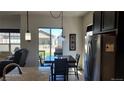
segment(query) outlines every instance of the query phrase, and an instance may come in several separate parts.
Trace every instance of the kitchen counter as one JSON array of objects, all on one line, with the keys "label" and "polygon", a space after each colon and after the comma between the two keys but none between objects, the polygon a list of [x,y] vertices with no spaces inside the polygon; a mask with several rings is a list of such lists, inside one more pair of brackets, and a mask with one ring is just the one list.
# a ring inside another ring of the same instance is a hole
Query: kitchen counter
[{"label": "kitchen counter", "polygon": [[22,70],[22,74],[19,74],[18,69],[16,68],[12,71],[10,73],[6,74],[6,80],[9,81],[49,81],[49,79],[50,69],[46,67],[43,68],[39,67],[40,68],[36,67],[23,67],[21,68]]}]

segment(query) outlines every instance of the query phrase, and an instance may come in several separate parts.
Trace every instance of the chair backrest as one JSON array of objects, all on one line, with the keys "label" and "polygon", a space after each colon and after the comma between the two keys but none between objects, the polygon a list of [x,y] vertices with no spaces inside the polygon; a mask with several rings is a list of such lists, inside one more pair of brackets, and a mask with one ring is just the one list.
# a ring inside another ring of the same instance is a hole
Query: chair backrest
[{"label": "chair backrest", "polygon": [[55,48],[54,56],[59,56],[63,55],[62,48]]},{"label": "chair backrest", "polygon": [[24,67],[25,66],[28,53],[28,50],[24,48],[21,49],[15,52],[13,62],[16,63],[22,67]]},{"label": "chair backrest", "polygon": [[20,66],[23,67],[25,66],[27,57],[28,55],[28,50],[24,48],[20,50],[22,50],[22,55],[20,60],[19,63]]},{"label": "chair backrest", "polygon": [[[0,77],[4,76],[3,75],[3,70],[5,67],[6,66],[11,63],[15,63],[19,64],[20,59],[22,55],[21,50],[19,50],[15,52],[12,58],[8,59],[9,60],[4,60],[0,62]],[[6,72],[7,73],[11,71],[16,67],[14,66],[12,66],[8,68]]]},{"label": "chair backrest", "polygon": [[80,57],[80,54],[76,54],[76,59],[75,57],[76,61],[77,66],[78,65]]},{"label": "chair backrest", "polygon": [[[24,49],[20,49],[16,51],[13,58],[9,60],[4,60],[0,62],[0,76],[1,78],[3,74],[3,70],[5,66],[11,63],[15,63],[21,66],[21,67],[25,66],[26,60],[28,54],[28,50],[23,48]],[[15,67],[16,66],[12,66],[10,67],[6,70],[6,74],[7,73],[14,69]]]},{"label": "chair backrest", "polygon": [[68,64],[67,59],[55,59],[55,65],[54,74],[57,75],[67,75],[68,73]]}]

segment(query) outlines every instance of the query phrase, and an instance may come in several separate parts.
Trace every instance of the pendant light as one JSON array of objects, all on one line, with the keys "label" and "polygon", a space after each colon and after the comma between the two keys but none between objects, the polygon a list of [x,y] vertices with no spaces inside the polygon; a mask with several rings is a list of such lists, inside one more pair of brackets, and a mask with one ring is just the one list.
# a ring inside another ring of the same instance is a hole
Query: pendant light
[{"label": "pendant light", "polygon": [[25,34],[25,40],[27,41],[31,41],[31,33],[29,31],[29,15],[27,10],[27,32]]},{"label": "pendant light", "polygon": [[[62,29],[64,33],[63,21],[64,20],[63,17],[63,13],[62,11],[61,21]],[[62,36],[61,37],[63,42],[65,39],[65,37],[62,32]]]},{"label": "pendant light", "polygon": [[[50,11],[51,16],[55,19],[61,18],[61,27],[64,32],[63,23],[63,11],[59,11],[61,12],[57,15],[55,15],[51,12],[53,11]],[[60,38],[63,42],[65,39],[65,37],[62,32],[62,35],[59,37],[57,38]]]}]

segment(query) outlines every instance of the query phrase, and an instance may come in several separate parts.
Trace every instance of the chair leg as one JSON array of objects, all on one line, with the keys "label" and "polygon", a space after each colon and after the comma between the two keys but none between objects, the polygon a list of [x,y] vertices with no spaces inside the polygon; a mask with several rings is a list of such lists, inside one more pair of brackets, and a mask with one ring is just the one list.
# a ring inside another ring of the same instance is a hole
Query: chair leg
[{"label": "chair leg", "polygon": [[40,59],[40,65],[43,66],[44,66],[44,65],[41,58]]},{"label": "chair leg", "polygon": [[74,68],[75,75],[79,81],[78,69],[79,68]]},{"label": "chair leg", "polygon": [[78,68],[76,68],[77,70],[77,79],[79,80]]},{"label": "chair leg", "polygon": [[52,79],[52,75],[49,76],[49,81],[53,80]]},{"label": "chair leg", "polygon": [[64,75],[64,81],[66,81],[66,75]]},{"label": "chair leg", "polygon": [[77,72],[77,78],[79,81],[79,76]]},{"label": "chair leg", "polygon": [[54,81],[56,81],[56,75],[54,75],[53,79],[54,77]]},{"label": "chair leg", "polygon": [[68,81],[68,75],[64,75],[64,81]]},{"label": "chair leg", "polygon": [[66,76],[67,79],[66,79],[68,82],[68,73]]},{"label": "chair leg", "polygon": [[77,72],[76,68],[74,68],[75,76],[77,76]]}]

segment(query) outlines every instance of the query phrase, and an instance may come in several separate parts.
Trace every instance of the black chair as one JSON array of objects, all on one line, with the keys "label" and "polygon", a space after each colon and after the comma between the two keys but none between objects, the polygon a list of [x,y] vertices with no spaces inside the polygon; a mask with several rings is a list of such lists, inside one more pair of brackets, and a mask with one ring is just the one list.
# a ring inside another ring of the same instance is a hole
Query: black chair
[{"label": "black chair", "polygon": [[[6,74],[13,70],[14,68],[18,66],[23,67],[24,67],[26,63],[26,59],[28,54],[28,50],[24,48],[22,49],[20,49],[14,53],[14,55],[7,60],[0,61],[0,78],[3,77],[3,71],[5,67],[6,69],[5,72],[6,70]],[[9,66],[7,65],[13,64],[14,62],[14,65]],[[7,66],[9,68],[6,68]],[[18,65],[15,65],[16,64]]]},{"label": "black chair", "polygon": [[41,67],[42,66],[44,66],[43,59],[41,55],[39,55],[39,59]]},{"label": "black chair", "polygon": [[44,66],[45,54],[45,50],[41,50],[40,52],[39,50],[39,60],[40,66]]},{"label": "black chair", "polygon": [[51,79],[55,81],[59,80],[59,81],[63,80],[61,81],[67,81],[68,79],[68,64],[67,59],[55,59],[55,64],[54,62],[51,68]]},{"label": "black chair", "polygon": [[25,48],[21,48],[23,49],[20,49],[22,54],[18,64],[19,64],[20,67],[24,67],[26,65],[26,61],[28,54],[28,50]]},{"label": "black chair", "polygon": [[42,67],[50,67],[52,65],[49,63],[44,63],[45,57],[43,60],[42,55],[39,55],[39,60],[41,68]]},{"label": "black chair", "polygon": [[[76,58],[76,63],[71,63],[67,64],[69,65],[69,68],[73,68],[74,69],[73,73],[74,71],[75,75],[79,81],[78,69],[79,71],[78,66],[79,61],[80,57],[80,54],[76,54],[75,60]],[[72,71],[73,70],[69,71],[72,72]]]},{"label": "black chair", "polygon": [[55,48],[54,56],[62,56],[63,55],[62,48]]}]

